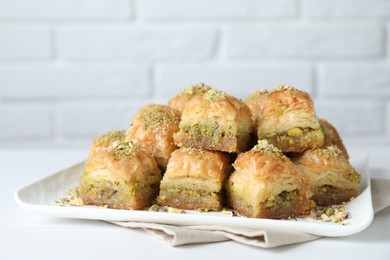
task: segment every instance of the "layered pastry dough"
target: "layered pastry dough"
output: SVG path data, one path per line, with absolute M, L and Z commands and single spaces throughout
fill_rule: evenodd
M 298 155 L 295 155 L 292 159 L 299 169 L 309 177 L 310 183 L 314 193 L 312 198 L 317 204 L 322 206 L 342 203 L 348 201 L 359 194 L 361 176 L 351 165 L 347 159 L 343 156 L 341 151 L 335 146 L 329 146 L 310 150 Z
M 339 134 L 335 127 L 326 120 L 324 119 L 320 119 L 321 128 L 324 134 L 324 142 L 323 146 L 327 146 L 336 145 L 340 150 L 345 158 L 349 159 L 349 156 L 347 151 Z
M 255 130 L 250 110 L 243 102 L 232 96 L 224 92 L 215 90 L 209 90 L 203 95 L 197 96 L 188 102 L 184 108 L 180 124 L 180 131 L 174 135 L 175 144 L 181 147 L 185 146 L 211 150 L 224 151 L 229 153 L 246 151 L 250 148 L 253 134 Z
M 133 120 L 127 132 L 125 140 L 131 141 L 135 144 L 140 146 L 153 155 L 162 171 L 165 171 L 169 159 L 171 154 L 177 147 L 174 143 L 173 138 L 173 134 L 179 130 L 180 112 L 177 110 L 164 105 L 154 104 L 148 104 L 140 109 L 140 111 L 133 118 Z
M 256 90 L 249 95 L 245 100 L 244 98 L 244 103 L 249 107 L 252 114 L 255 125 L 257 125 L 258 118 L 259 114 L 259 109 L 260 109 L 263 102 L 263 101 L 267 96 L 268 91 L 265 89 L 259 89 L 261 90 Z
M 159 190 L 159 184 L 162 177 L 160 171 L 154 158 L 148 153 L 141 148 L 130 142 L 116 141 L 107 148 L 101 149 L 88 158 L 84 172 L 80 178 L 79 189 L 79 195 L 85 205 L 90 205 L 105 206 L 110 208 L 123 209 L 142 209 L 152 204 Z
M 269 92 L 264 94 L 257 107 L 256 116 L 256 122 L 258 139 L 265 139 L 276 146 L 284 152 L 301 152 L 313 148 L 319 147 L 323 145 L 324 137 L 319 121 L 315 114 L 313 101 L 308 93 L 301 91 L 289 86 L 282 85 Z
M 260 140 L 256 146 L 251 150 L 247 152 L 239 154 L 233 165 L 236 171 L 232 173 L 226 184 L 228 204 L 240 214 L 249 217 L 258 218 L 284 219 L 302 216 L 306 215 L 315 205 L 310 198 L 312 194 L 308 179 L 279 149 L 269 143 L 265 140 Z
M 190 86 L 186 88 L 171 99 L 169 100 L 168 105 L 168 106 L 178 110 L 181 112 L 183 111 L 185 105 L 192 99 L 196 96 L 201 95 L 202 95 L 212 88 L 211 87 L 206 85 L 203 83 L 198 83 L 198 84 Z
M 167 170 L 163 177 L 160 187 L 160 192 L 156 202 L 160 205 L 174 207 L 182 209 L 201 210 L 201 211 L 218 210 L 223 206 L 223 187 L 231 168 L 228 163 L 229 159 L 227 155 L 220 152 L 191 148 L 183 147 L 173 152 L 168 164 Z

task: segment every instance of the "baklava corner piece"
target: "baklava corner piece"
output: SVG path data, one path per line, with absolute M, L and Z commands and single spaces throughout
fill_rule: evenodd
M 204 150 L 193 148 L 182 147 L 174 152 L 171 157 L 166 171 L 161 182 L 159 195 L 156 200 L 159 205 L 191 210 L 208 211 L 215 211 L 220 210 L 223 204 L 224 192 L 224 184 L 230 172 L 231 167 L 228 163 L 229 159 L 227 155 L 221 152 Z
M 344 203 L 359 195 L 360 191 L 360 186 L 361 176 L 353 167 L 336 146 L 327 146 L 306 151 L 301 154 L 297 154 L 292 157 L 293 161 L 301 171 L 307 175 L 314 194 L 312 198 L 318 206 L 323 206 Z
M 316 116 L 312 99 L 308 93 L 286 85 L 280 85 L 273 90 L 265 94 L 261 101 L 263 103 L 258 107 L 257 114 L 257 131 L 258 139 L 266 139 L 271 143 L 276 146 L 284 152 L 302 152 L 306 150 L 322 146 L 324 141 L 324 135 L 321 129 L 319 120 Z
M 212 88 L 209 86 L 203 83 L 197 83 L 199 84 L 192 85 L 187 87 L 172 98 L 169 100 L 168 105 L 170 107 L 178 110 L 182 112 L 185 106 L 190 100 L 199 95 L 202 95 Z
M 111 130 L 93 139 L 91 147 L 89 153 L 88 157 L 92 157 L 102 149 L 106 149 L 107 148 L 113 143 L 117 141 L 122 141 L 125 139 L 126 133 L 124 130 Z
M 324 119 L 320 119 L 321 128 L 324 134 L 324 142 L 323 147 L 328 146 L 335 145 L 339 148 L 343 155 L 346 159 L 349 159 L 349 155 L 340 135 L 339 134 L 336 128 L 328 121 Z
M 211 89 L 203 95 L 194 98 L 188 102 L 183 111 L 180 126 L 179 132 L 174 135 L 174 140 L 177 145 L 181 147 L 195 147 L 195 148 L 234 153 L 242 152 L 248 150 L 252 144 L 255 130 L 251 112 L 247 105 L 240 100 L 230 95 L 225 92 Z
M 140 109 L 138 113 L 134 116 L 131 124 L 127 131 L 125 139 L 127 141 L 131 141 L 153 155 L 162 171 L 165 171 L 167 164 L 172 152 L 178 148 L 174 143 L 173 138 L 173 134 L 179 130 L 179 125 L 181 114 L 178 110 L 169 107 L 165 105 L 157 104 L 147 104 Z
M 130 142 L 120 141 L 116 141 L 107 148 L 100 150 L 91 157 L 89 157 L 79 183 L 79 195 L 85 205 L 93 205 L 119 209 L 131 209 L 135 210 L 144 208 L 151 205 L 158 193 L 160 181 L 162 177 L 160 171 L 154 158 L 141 148 Z
M 240 153 L 232 166 L 236 169 L 230 176 L 226 184 L 227 198 L 229 205 L 241 215 L 248 217 L 255 218 L 286 219 L 303 216 L 307 215 L 315 205 L 310 198 L 312 194 L 310 186 L 307 177 L 299 171 L 297 167 L 277 148 L 270 144 L 265 140 L 260 140 L 258 144 L 251 150 L 245 153 Z

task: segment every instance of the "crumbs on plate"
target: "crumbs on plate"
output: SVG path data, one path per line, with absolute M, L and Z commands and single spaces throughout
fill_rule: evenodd
M 68 196 L 70 197 L 60 198 L 55 201 L 57 206 L 83 206 L 84 204 L 81 198 L 79 197 L 78 188 L 76 187 L 77 188 L 72 188 L 68 189 L 65 191 Z
M 326 222 L 332 222 L 338 224 L 344 225 L 348 224 L 348 223 L 344 221 L 350 218 L 350 212 L 346 211 L 345 207 L 343 206 L 317 206 L 316 208 L 311 210 L 310 215 L 311 218 L 315 220 L 320 220 Z
M 306 218 L 326 222 L 330 222 L 338 224 L 345 225 L 350 224 L 344 221 L 350 218 L 350 212 L 347 211 L 344 206 L 346 203 L 342 205 L 328 206 L 318 206 L 314 209 L 311 210 L 310 215 Z M 55 201 L 57 206 L 85 206 L 82 200 L 79 196 L 78 189 L 77 187 L 65 190 L 65 192 L 69 197 L 60 198 Z M 172 207 L 165 206 L 161 206 L 154 204 L 145 210 L 152 212 L 159 212 L 176 213 L 183 214 L 188 213 L 184 210 Z M 224 208 L 219 212 L 225 215 L 229 215 L 232 217 L 239 217 L 240 215 L 234 210 L 228 208 Z M 108 208 L 105 205 L 104 208 Z

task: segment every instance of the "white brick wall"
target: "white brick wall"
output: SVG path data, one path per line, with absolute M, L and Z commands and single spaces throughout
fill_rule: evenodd
M 125 0 L 32 0 L 0 0 L 0 18 L 23 20 L 31 19 L 44 20 L 75 19 L 126 19 L 131 17 L 132 12 L 131 1 Z
M 258 88 L 272 88 L 279 84 L 289 84 L 310 92 L 315 100 L 318 116 L 327 118 L 337 127 L 349 145 L 390 145 L 390 0 L 199 0 L 195 1 L 161 0 L 0 0 L 0 147 L 41 146 L 88 146 L 92 137 L 111 129 L 125 129 L 141 106 L 149 102 L 165 103 L 169 98 L 188 85 L 203 82 L 242 98 Z
M 171 0 L 142 0 L 137 3 L 139 3 L 140 11 L 140 16 L 147 19 L 160 20 L 182 19 L 184 20 L 191 19 L 200 21 L 203 19 L 236 19 L 259 18 L 278 18 L 295 17 L 298 12 L 297 0 L 239 0 L 201 0 L 193 1 Z
M 50 32 L 48 26 L 41 26 L 19 25 L 0 25 L 0 59 L 2 60 L 21 59 L 19 60 L 27 59 L 46 60 L 50 58 L 52 50 L 50 43 Z
M 348 23 L 342 24 L 331 22 L 321 22 L 323 21 L 305 24 L 289 22 L 282 22 L 260 25 L 245 25 L 229 26 L 226 32 L 227 36 L 226 43 L 226 56 L 233 58 L 321 58 L 335 58 L 378 57 L 383 53 L 383 34 L 381 28 L 375 25 L 368 23 Z
M 154 26 L 114 25 L 97 25 L 88 26 L 76 25 L 58 28 L 57 32 L 58 38 L 58 55 L 60 59 L 71 59 L 84 60 L 105 59 L 126 60 L 165 59 L 163 58 L 176 59 L 210 58 L 213 54 L 216 42 L 216 30 L 207 26 L 177 26 L 173 25 L 167 26 Z

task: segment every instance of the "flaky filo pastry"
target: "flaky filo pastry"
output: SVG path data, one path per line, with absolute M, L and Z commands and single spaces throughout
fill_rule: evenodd
M 247 152 L 239 154 L 233 165 L 235 169 L 227 181 L 226 186 L 228 204 L 240 214 L 248 217 L 255 218 L 287 219 L 306 215 L 316 205 L 310 198 L 312 194 L 308 179 L 279 149 L 269 143 L 265 140 L 260 140 L 256 146 L 251 150 Z
M 313 148 L 322 146 L 324 141 L 324 136 L 318 119 L 315 114 L 313 101 L 308 93 L 286 85 L 281 85 L 267 93 L 262 93 L 256 108 L 253 112 L 255 113 L 257 131 L 258 139 L 265 139 L 280 149 L 284 152 L 301 152 Z
M 341 151 L 335 146 L 327 146 L 306 151 L 301 154 L 296 154 L 292 157 L 292 161 L 296 164 L 299 169 L 308 176 L 313 192 L 314 193 L 312 198 L 317 204 L 322 206 L 335 204 L 339 204 L 343 202 L 347 202 L 352 198 L 357 196 L 360 191 L 360 184 L 361 176 L 352 166 L 347 159 L 343 156 Z
M 85 169 L 80 179 L 78 191 L 80 197 L 85 205 L 93 205 L 119 209 L 142 209 L 151 205 L 159 190 L 159 184 L 162 177 L 160 171 L 154 158 L 148 153 L 141 148 L 130 142 L 120 141 L 116 141 L 107 148 L 99 150 L 87 159 Z
M 212 88 L 209 86 L 203 83 L 199 83 L 194 85 L 187 87 L 182 91 L 169 100 L 168 105 L 168 106 L 178 110 L 182 112 L 185 106 L 190 100 L 199 95 L 202 95 Z
M 131 141 L 135 144 L 143 148 L 154 156 L 161 170 L 165 171 L 169 159 L 172 152 L 178 148 L 174 143 L 173 138 L 173 134 L 179 130 L 179 124 L 181 115 L 179 111 L 165 105 L 157 104 L 147 104 L 140 109 L 138 113 L 134 116 L 131 124 L 126 134 L 125 141 Z
M 112 130 L 93 139 L 92 144 L 90 148 L 88 157 L 92 158 L 93 156 L 94 158 L 95 154 L 99 152 L 100 150 L 108 148 L 113 142 L 118 141 L 124 141 L 126 134 L 124 130 Z
M 232 96 L 225 92 L 211 89 L 203 95 L 196 96 L 186 104 L 182 113 L 180 124 L 180 131 L 174 135 L 175 144 L 181 147 L 192 147 L 209 150 L 229 152 L 229 153 L 246 151 L 251 147 L 255 130 L 251 113 L 248 107 L 240 100 Z
M 255 125 L 257 126 L 257 122 L 259 114 L 259 109 L 262 104 L 264 99 L 267 97 L 268 91 L 265 89 L 260 89 L 252 92 L 248 97 L 243 100 L 244 102 L 249 108 L 252 114 L 253 120 Z
M 198 149 L 194 148 L 183 147 L 173 152 L 168 164 L 167 170 L 161 182 L 159 195 L 156 200 L 159 205 L 185 209 L 206 211 L 215 210 L 220 210 L 223 204 L 224 183 L 232 169 L 229 163 L 229 159 L 227 155 L 221 152 Z
M 324 119 L 320 119 L 321 128 L 324 134 L 324 141 L 323 145 L 324 147 L 334 145 L 338 147 L 342 153 L 345 158 L 349 159 L 349 155 L 346 148 L 343 143 L 341 137 L 336 129 L 331 123 Z

